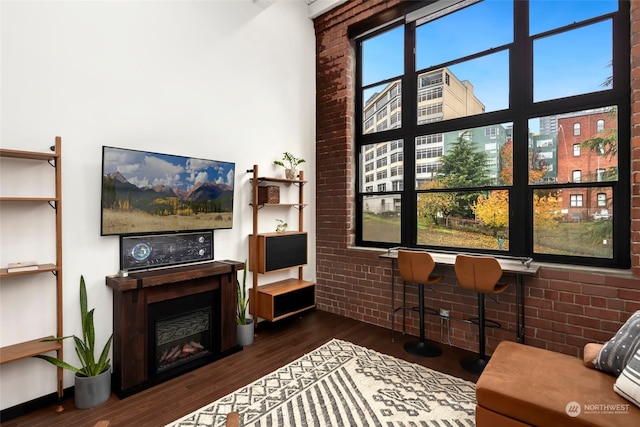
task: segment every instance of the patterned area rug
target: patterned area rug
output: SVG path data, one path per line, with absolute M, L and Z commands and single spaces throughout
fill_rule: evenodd
M 240 413 L 241 426 L 424 426 L 442 427 L 446 426 L 471 427 L 475 425 L 475 384 L 464 380 L 358 346 L 345 341 L 334 339 L 312 352 L 266 376 L 168 425 L 172 427 L 183 427 L 224 426 L 227 412 L 235 411 Z

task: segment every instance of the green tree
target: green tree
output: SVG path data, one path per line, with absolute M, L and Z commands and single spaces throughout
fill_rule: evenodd
M 581 147 L 612 161 L 618 158 L 618 134 L 617 129 L 605 129 L 598 133 L 592 138 L 587 139 L 581 143 Z M 612 181 L 617 180 L 618 176 L 618 170 L 617 166 L 607 167 L 603 180 Z M 613 106 L 608 112 L 609 117 L 611 118 L 613 123 L 617 123 L 617 109 Z
M 116 194 L 115 183 L 115 179 L 108 176 L 103 176 L 103 188 L 102 207 L 111 209 L 115 208 L 116 204 L 117 195 Z
M 483 151 L 477 149 L 476 144 L 472 142 L 470 137 L 471 132 L 467 130 L 460 135 L 457 140 L 451 144 L 451 149 L 441 159 L 442 165 L 439 171 L 440 181 L 444 188 L 474 188 L 483 187 L 491 184 L 487 168 L 488 155 Z M 472 218 L 472 211 L 471 207 L 480 193 L 476 191 L 468 192 L 456 192 L 456 206 L 453 210 L 453 214 L 468 218 Z
M 581 144 L 582 147 L 594 152 L 601 154 L 611 160 L 617 158 L 618 150 L 618 137 L 617 128 L 615 129 L 605 129 L 594 137 L 584 141 Z M 617 167 L 608 169 L 606 179 L 609 180 L 617 180 Z M 615 123 L 617 123 L 617 107 L 613 107 L 607 112 Z M 613 85 L 613 76 L 608 76 L 600 86 L 609 87 Z M 612 62 L 609 62 L 608 67 L 613 67 Z

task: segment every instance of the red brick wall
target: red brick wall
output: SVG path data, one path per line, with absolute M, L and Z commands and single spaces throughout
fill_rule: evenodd
M 316 202 L 317 308 L 391 329 L 391 263 L 378 258 L 381 251 L 353 247 L 354 177 L 354 49 L 347 32 L 350 26 L 398 5 L 400 0 L 352 0 L 315 19 L 317 51 L 317 142 Z M 543 266 L 538 275 L 525 279 L 525 310 L 526 340 L 528 344 L 580 356 L 585 343 L 606 341 L 634 311 L 640 309 L 640 7 L 632 1 L 632 79 L 634 104 L 632 121 L 633 129 L 632 267 L 630 271 L 602 270 L 553 266 Z M 452 268 L 438 267 L 436 272 L 445 275 L 445 280 L 434 287 L 434 292 L 427 292 L 427 306 L 452 309 L 452 318 L 464 319 L 476 313 L 476 296 L 457 287 Z M 487 299 L 487 316 L 502 321 L 504 326 L 513 328 L 515 320 L 515 293 L 512 285 L 508 291 L 498 297 L 498 302 Z M 477 327 L 462 322 L 450 321 L 450 340 L 453 345 L 477 351 Z M 515 340 L 514 334 L 488 329 L 488 353 L 492 352 L 500 340 Z M 439 341 L 441 327 L 439 319 L 428 316 L 427 336 Z M 407 320 L 407 332 L 418 336 L 417 313 L 409 313 Z M 410 305 L 417 305 L 416 289 L 409 289 Z M 396 316 L 396 328 L 402 325 Z

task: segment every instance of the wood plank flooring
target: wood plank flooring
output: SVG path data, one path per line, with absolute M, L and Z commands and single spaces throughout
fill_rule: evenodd
M 326 312 L 314 310 L 301 316 L 272 323 L 261 323 L 253 344 L 232 355 L 149 389 L 121 400 L 113 394 L 108 402 L 96 408 L 84 410 L 74 409 L 72 397 L 64 400 L 64 412 L 56 413 L 53 405 L 2 423 L 2 427 L 14 427 L 93 426 L 100 421 L 109 421 L 109 427 L 123 426 L 152 427 L 163 426 L 265 375 L 313 350 L 333 338 L 337 338 L 471 381 L 476 381 L 477 377 L 459 368 L 459 359 L 472 353 L 442 344 L 443 354 L 436 358 L 422 358 L 410 355 L 403 350 L 403 343 L 415 339 L 397 332 L 395 343 L 391 342 L 391 334 L 389 330 Z

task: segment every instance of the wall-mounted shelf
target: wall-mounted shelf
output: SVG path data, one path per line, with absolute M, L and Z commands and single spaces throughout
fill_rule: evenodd
M 0 268 L 0 278 L 10 277 L 40 273 L 47 272 L 58 272 L 58 266 L 54 264 L 42 264 L 38 265 L 36 270 L 15 272 L 8 272 L 8 268 Z M 1 359 L 1 354 L 0 357 Z
M 252 199 L 251 203 L 253 214 L 253 232 L 249 237 L 249 267 L 253 273 L 253 288 L 251 289 L 250 310 L 257 323 L 258 318 L 273 322 L 315 307 L 315 283 L 303 279 L 303 268 L 308 262 L 307 256 L 308 234 L 303 229 L 303 208 L 305 208 L 303 187 L 305 183 L 303 170 L 299 172 L 299 179 L 291 179 L 272 177 L 260 177 L 258 173 L 258 165 L 253 165 L 253 176 L 250 180 L 252 187 Z M 258 210 L 265 207 L 298 208 L 298 231 L 259 233 Z M 281 183 L 296 187 L 298 191 L 298 203 L 259 203 L 258 196 L 258 188 L 261 183 Z M 298 269 L 297 278 L 292 278 L 265 284 L 259 284 L 259 275 L 284 270 Z
M 27 271 L 9 272 L 7 268 L 0 268 L 0 278 L 7 279 L 19 278 L 24 276 L 45 273 L 51 273 L 55 281 L 56 291 L 56 308 L 55 331 L 56 337 L 63 337 L 63 322 L 62 291 L 63 287 L 62 264 L 62 191 L 61 137 L 55 137 L 55 146 L 51 146 L 51 152 L 37 152 L 7 149 L 0 149 L 0 158 L 9 158 L 19 162 L 45 161 L 55 168 L 55 197 L 22 197 L 6 196 L 0 197 L 0 203 L 46 203 L 50 205 L 55 216 L 56 250 L 56 258 L 55 263 L 47 263 L 38 265 L 36 269 Z M 61 341 L 45 341 L 54 337 L 53 335 L 17 343 L 0 348 L 0 365 L 55 351 L 57 358 L 63 360 L 63 345 Z M 58 412 L 63 410 L 62 402 L 64 389 L 62 368 L 57 368 L 57 380 Z M 16 321 L 16 319 L 2 319 L 3 322 Z M 31 303 L 36 304 L 38 299 L 36 297 Z M 24 304 L 24 300 L 15 303 Z

